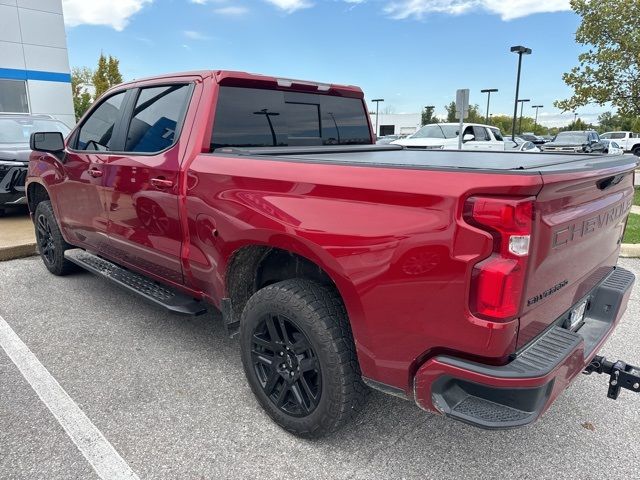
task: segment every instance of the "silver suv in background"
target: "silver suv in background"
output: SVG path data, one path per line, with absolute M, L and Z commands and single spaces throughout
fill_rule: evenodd
M 32 132 L 59 132 L 66 136 L 71 130 L 66 124 L 47 115 L 0 114 L 0 214 L 3 214 L 6 209 L 26 204 L 25 189 L 25 181 L 30 153 L 29 140 Z

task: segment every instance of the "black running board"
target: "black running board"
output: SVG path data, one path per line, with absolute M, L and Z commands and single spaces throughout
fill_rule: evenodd
M 205 313 L 207 309 L 204 303 L 161 284 L 145 276 L 126 269 L 114 263 L 80 249 L 65 250 L 65 258 L 79 266 L 122 287 L 127 290 L 137 294 L 147 300 L 172 312 L 185 315 L 199 315 Z

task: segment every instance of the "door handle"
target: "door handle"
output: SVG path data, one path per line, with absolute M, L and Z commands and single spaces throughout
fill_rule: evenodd
M 91 177 L 96 178 L 101 177 L 103 174 L 104 173 L 100 170 L 96 168 L 93 168 L 88 170 L 88 173 Z
M 159 178 L 152 178 L 150 181 L 151 185 L 159 189 L 163 189 L 170 188 L 173 186 L 173 181 L 166 179 L 162 177 L 157 177 Z

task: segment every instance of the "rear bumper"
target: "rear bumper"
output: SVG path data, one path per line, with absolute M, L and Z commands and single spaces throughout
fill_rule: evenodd
M 418 370 L 414 378 L 414 391 L 416 401 L 421 408 L 438 412 L 461 421 L 489 429 L 513 428 L 533 422 L 545 412 L 553 402 L 578 374 L 582 372 L 614 329 L 625 310 L 635 277 L 631 272 L 617 267 L 587 295 L 577 301 L 589 300 L 583 323 L 575 332 L 562 327 L 570 315 L 570 310 L 557 319 L 551 327 L 517 353 L 510 363 L 500 366 L 485 365 L 449 356 L 437 356 L 424 363 Z

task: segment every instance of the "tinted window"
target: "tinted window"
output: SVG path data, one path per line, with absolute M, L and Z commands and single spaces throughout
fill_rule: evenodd
M 90 115 L 81 128 L 78 136 L 77 149 L 82 150 L 94 150 L 103 151 L 112 149 L 112 142 L 115 125 L 120 117 L 122 105 L 126 92 L 120 92 L 108 98 L 99 105 Z
M 172 145 L 176 140 L 188 102 L 190 87 L 185 84 L 146 88 L 141 89 L 138 96 L 129 127 L 124 151 L 137 152 L 145 152 L 152 153 L 161 151 Z
M 491 130 L 494 136 L 497 141 L 502 141 L 504 140 L 502 135 L 499 129 L 495 128 L 491 128 Z
M 371 136 L 364 106 L 360 99 L 313 94 L 233 87 L 221 87 L 219 95 L 211 142 L 211 149 L 233 146 L 240 147 L 254 147 L 304 145 L 371 144 Z
M 601 138 L 604 139 L 624 139 L 626 136 L 626 134 L 622 132 L 615 132 L 613 133 L 607 133 L 602 135 Z
M 486 128 L 482 127 L 474 126 L 473 131 L 475 138 L 476 141 L 489 141 L 490 137 Z

